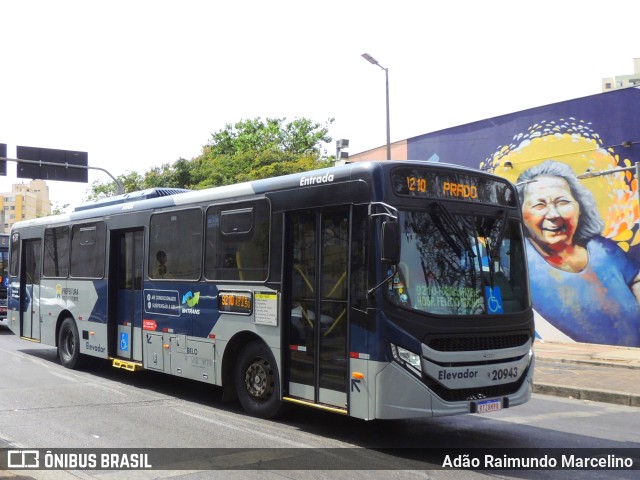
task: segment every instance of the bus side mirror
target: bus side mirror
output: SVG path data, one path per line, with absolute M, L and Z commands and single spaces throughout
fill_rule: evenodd
M 397 265 L 399 262 L 400 249 L 399 251 L 400 239 L 399 224 L 395 222 L 386 221 L 382 223 L 382 231 L 381 262 L 392 265 Z

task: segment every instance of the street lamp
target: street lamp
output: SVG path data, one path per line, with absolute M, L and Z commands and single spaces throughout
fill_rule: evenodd
M 389 102 L 389 90 L 388 73 L 388 69 L 379 64 L 377 60 L 367 53 L 363 53 L 362 57 L 369 62 L 374 65 L 376 65 L 385 71 L 386 91 L 386 126 L 387 144 L 386 142 L 387 150 L 387 160 L 391 160 L 390 134 L 390 125 Z

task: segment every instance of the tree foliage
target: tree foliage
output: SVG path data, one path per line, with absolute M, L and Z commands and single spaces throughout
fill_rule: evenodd
M 226 155 L 233 156 L 244 153 L 263 152 L 269 152 L 274 153 L 285 152 L 291 155 L 298 155 L 319 154 L 322 142 L 331 142 L 328 132 L 328 126 L 313 122 L 306 118 L 297 119 L 285 124 L 285 118 L 267 118 L 265 122 L 258 118 L 251 120 L 242 120 L 233 125 L 227 124 L 224 129 L 214 133 L 209 143 L 205 148 L 214 156 Z M 334 119 L 330 119 L 327 123 L 331 123 Z
M 285 118 L 267 118 L 264 122 L 260 117 L 249 120 L 242 120 L 234 124 L 227 124 L 225 128 L 212 134 L 211 138 L 203 148 L 201 155 L 189 160 L 181 158 L 171 164 L 167 163 L 153 168 L 143 174 L 132 172 L 118 176 L 118 180 L 123 184 L 126 193 L 154 187 L 164 187 L 200 189 L 310 170 L 327 166 L 329 159 L 323 151 L 323 144 L 331 142 L 329 134 L 329 126 L 335 119 L 329 119 L 322 125 L 304 117 L 287 123 Z M 107 196 L 115 195 L 116 189 L 113 183 L 94 182 L 87 200 L 93 200 Z

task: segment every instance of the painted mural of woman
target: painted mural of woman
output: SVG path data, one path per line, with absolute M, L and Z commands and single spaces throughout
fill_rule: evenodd
M 640 266 L 634 261 L 614 242 L 601 236 L 604 223 L 599 215 L 596 203 L 590 191 L 580 183 L 570 166 L 550 160 L 525 170 L 516 180 L 528 239 L 527 246 L 531 288 L 534 306 L 538 313 L 571 339 L 582 342 L 640 347 Z

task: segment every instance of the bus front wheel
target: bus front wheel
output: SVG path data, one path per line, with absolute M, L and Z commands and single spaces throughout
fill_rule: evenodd
M 58 355 L 63 366 L 67 368 L 74 369 L 79 367 L 81 362 L 80 345 L 80 341 L 77 328 L 75 322 L 72 318 L 68 317 L 63 322 L 60 328 L 58 339 Z
M 262 418 L 272 418 L 280 412 L 282 403 L 280 397 L 280 385 L 276 362 L 269 348 L 262 341 L 253 341 L 245 346 L 240 353 L 236 367 L 235 381 L 237 394 L 242 407 L 250 414 Z

